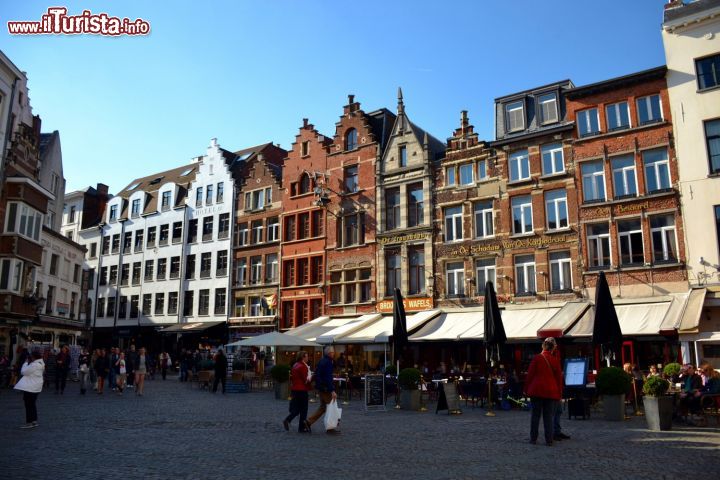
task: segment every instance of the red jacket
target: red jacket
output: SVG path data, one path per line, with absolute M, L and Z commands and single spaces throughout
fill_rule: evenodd
M 311 391 L 311 382 L 308 381 L 308 366 L 304 362 L 300 361 L 295 363 L 291 370 L 290 377 L 290 387 L 292 391 Z
M 559 358 L 555 356 L 549 351 L 543 351 L 542 353 L 535 356 L 530 365 L 525 382 L 525 392 L 531 397 L 535 397 L 558 400 L 562 399 L 562 373 Z

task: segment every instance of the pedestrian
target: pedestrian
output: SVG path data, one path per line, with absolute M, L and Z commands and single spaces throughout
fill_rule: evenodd
M 42 389 L 44 382 L 44 375 L 45 365 L 40 351 L 34 350 L 31 355 L 21 367 L 21 374 L 22 376 L 13 389 L 22 391 L 26 414 L 26 423 L 20 428 L 33 428 L 38 426 L 37 405 L 37 398 Z
M 544 340 L 541 353 L 536 355 L 531 362 L 526 379 L 526 392 L 532 401 L 530 444 L 536 444 L 539 433 L 539 421 L 542 414 L 546 446 L 553 446 L 553 417 L 556 410 L 556 402 L 560 401 L 562 389 L 562 374 L 559 359 L 552 354 L 557 347 L 554 337 L 549 337 Z
M 134 371 L 136 367 L 136 360 L 137 354 L 136 349 L 133 343 L 125 356 L 126 365 L 127 373 L 127 388 L 134 388 Z
M 57 361 L 56 363 L 58 352 L 56 348 L 50 348 L 45 351 L 45 356 L 44 360 L 46 368 L 45 369 L 45 385 L 49 388 L 56 383 L 57 373 Z
M 299 415 L 299 426 L 298 431 L 301 433 L 310 433 L 310 429 L 306 427 L 306 422 L 308 410 L 308 393 L 311 388 L 311 384 L 312 374 L 308 365 L 308 352 L 300 351 L 297 355 L 296 362 L 290 371 L 291 398 L 289 415 L 283 421 L 283 425 L 286 431 L 289 431 L 290 424 L 295 417 Z
M 124 352 L 120 352 L 118 356 L 118 360 L 115 364 L 116 370 L 116 380 L 118 395 L 123 395 L 123 391 L 125 387 L 127 379 L 127 364 Z
M 169 354 L 164 350 L 159 357 L 159 366 L 161 370 L 161 375 L 163 380 L 166 380 L 167 371 L 171 364 L 171 359 Z
M 99 355 L 99 349 L 94 349 L 90 358 L 90 373 L 89 375 L 91 384 L 93 385 L 93 390 L 97 392 L 97 383 L 98 379 L 97 374 L 95 367 L 96 361 Z
M 184 349 L 182 349 L 179 359 L 180 369 L 180 375 L 179 379 L 181 383 L 187 381 L 188 375 L 188 352 Z
M 60 352 L 56 358 L 56 368 L 55 385 L 56 393 L 64 394 L 64 391 L 70 366 L 70 357 L 69 348 L 67 345 L 63 345 Z
M 109 368 L 108 383 L 113 392 L 117 390 L 116 384 L 117 386 L 117 366 L 116 364 L 119 357 L 118 352 L 120 348 L 112 347 L 110 351 L 109 364 Z
M 553 441 L 567 440 L 571 438 L 570 436 L 562 432 L 561 419 L 563 411 L 563 406 L 562 401 L 556 402 L 556 406 L 553 418 Z M 555 347 L 552 351 L 552 355 L 557 359 L 559 365 L 561 365 L 559 349 Z M 562 393 L 562 382 L 561 385 L 560 383 Z
M 335 352 L 333 346 L 326 346 L 324 349 L 324 357 L 318 362 L 315 375 L 316 385 L 320 398 L 321 402 L 317 410 L 303 423 L 307 430 L 311 430 L 311 426 L 322 416 L 325 414 L 328 405 L 338 397 L 335 392 L 333 379 L 334 361 Z M 332 434 L 339 433 L 337 429 L 326 430 L 326 433 Z
M 86 347 L 83 347 L 80 354 L 78 358 L 78 366 L 80 385 L 80 394 L 85 395 L 87 389 L 88 379 L 90 371 L 91 358 L 87 351 Z
M 95 363 L 95 367 L 96 373 L 98 379 L 97 392 L 98 396 L 103 394 L 105 379 L 108 377 L 110 369 L 109 362 L 106 353 L 106 349 L 100 349 L 98 353 L 99 353 Z
M 227 370 L 228 366 L 227 358 L 224 353 L 222 349 L 219 349 L 214 358 L 214 372 L 215 378 L 213 384 L 213 393 L 217 392 L 218 381 L 222 383 L 222 393 L 225 395 Z
M 144 386 L 145 376 L 147 372 L 147 365 L 148 357 L 146 354 L 145 348 L 141 347 L 137 356 L 135 374 L 135 378 L 134 382 L 136 395 L 143 396 L 144 390 Z

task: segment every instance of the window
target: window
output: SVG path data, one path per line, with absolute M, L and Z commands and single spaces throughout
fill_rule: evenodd
M 563 149 L 561 143 L 557 143 L 553 144 L 543 145 L 541 148 L 543 175 L 550 175 L 559 174 L 564 172 L 564 166 Z
M 408 203 L 408 227 L 413 227 L 425 224 L 424 223 L 424 200 L 423 187 L 422 182 L 418 184 L 408 185 L 407 189 Z
M 323 265 L 323 261 L 322 257 L 313 257 L 311 260 L 311 278 L 310 280 L 312 284 L 318 284 L 323 282 L 324 274 Z
M 494 234 L 494 228 L 493 207 L 492 200 L 477 201 L 474 206 L 475 232 L 475 238 L 481 238 L 492 237 Z
M 20 293 L 23 274 L 23 261 L 16 259 L 9 259 L 5 258 L 0 263 L 0 290 L 7 290 Z M 53 302 L 48 295 L 46 302 L 50 306 Z
M 628 220 L 618 221 L 618 230 L 620 254 L 620 261 L 621 265 L 635 265 L 644 263 L 643 244 L 641 222 L 638 218 L 637 220 Z
M 307 258 L 302 258 L 297 260 L 297 276 L 295 280 L 295 285 L 305 285 L 310 283 L 310 275 L 309 262 Z
M 144 240 L 144 230 L 140 229 L 135 231 L 135 235 L 134 250 L 135 252 L 139 252 L 143 250 Z
M 228 251 L 222 250 L 217 252 L 216 259 L 216 276 L 224 276 L 228 274 Z
M 116 313 L 116 301 L 115 297 L 108 297 L 107 300 L 107 316 L 110 317 L 114 318 Z
M 267 220 L 268 227 L 267 236 L 267 241 L 270 242 L 279 240 L 279 217 L 272 217 Z
M 408 293 L 411 295 L 420 294 L 425 292 L 425 255 L 423 246 L 410 246 L 408 249 L 409 271 L 409 289 Z
M 386 251 L 386 296 L 393 296 L 395 288 L 401 288 L 401 267 L 400 252 L 397 250 Z
M 248 223 L 241 223 L 238 228 L 238 236 L 237 238 L 238 246 L 247 246 L 249 237 Z M 286 240 L 294 240 L 294 236 L 291 238 L 286 238 Z M 290 217 L 291 218 L 294 223 L 294 217 Z M 294 231 L 293 234 L 294 235 Z
M 334 271 L 330 273 L 330 304 L 338 304 L 342 303 L 342 271 Z
M 541 123 L 544 124 L 554 123 L 558 121 L 558 111 L 557 98 L 555 93 L 550 93 L 539 96 L 538 101 L 540 109 Z
M 171 191 L 164 191 L 163 193 L 162 191 L 161 205 L 161 209 L 162 211 L 166 211 L 170 209 L 171 193 Z
M 129 253 L 131 252 L 132 244 L 132 232 L 125 232 L 123 239 L 123 253 Z
M 484 295 L 487 282 L 493 282 L 494 285 L 496 281 L 496 273 L 495 258 L 487 258 L 485 259 L 479 259 L 475 262 L 476 272 L 476 287 L 477 295 Z
M 129 284 L 130 274 L 130 264 L 123 264 L 121 267 L 120 277 L 121 281 L 121 285 L 126 286 Z
M 169 236 L 169 224 L 164 224 L 166 225 L 161 225 L 159 231 L 159 245 L 166 245 L 168 244 Z
M 102 251 L 102 255 L 108 255 L 110 252 L 110 237 L 103 237 L 101 247 Z
M 65 234 L 66 238 L 73 240 L 73 232 L 72 230 L 68 230 Z
M 250 285 L 256 285 L 262 283 L 262 256 L 254 256 L 250 258 Z
M 262 306 L 262 302 L 261 297 L 250 297 L 250 310 L 249 315 L 254 317 L 263 315 Z
M 394 188 L 385 190 L 386 214 L 386 229 L 389 230 L 400 228 L 400 188 Z
M 704 125 L 711 175 L 720 173 L 720 119 L 714 119 L 716 120 L 706 121 Z
M 674 215 L 659 215 L 650 217 L 650 223 L 652 243 L 653 263 L 674 262 L 678 262 L 678 257 Z
M 130 318 L 138 318 L 139 314 L 139 295 L 132 295 L 130 299 Z
M 156 227 L 152 226 L 154 227 L 149 227 L 147 230 L 147 248 L 151 248 L 155 247 L 156 239 Z
M 344 168 L 344 193 L 354 193 L 358 191 L 358 165 L 349 166 Z
M 114 254 L 119 253 L 120 249 L 120 236 L 121 235 L 117 234 L 112 236 L 112 253 Z
M 105 298 L 99 298 L 98 297 L 96 309 L 97 308 L 96 312 L 96 316 L 99 317 L 105 317 Z M 51 313 L 52 309 L 50 306 L 49 301 L 47 304 L 50 311 Z M 48 301 L 50 298 L 50 294 L 49 296 L 50 291 L 48 291 L 48 297 L 47 295 Z M 48 287 L 51 288 L 53 287 Z
M 213 200 L 213 190 L 214 186 L 211 184 L 206 186 L 206 205 L 212 204 Z
M 163 258 L 164 259 L 158 259 L 157 262 L 157 266 L 156 279 L 159 280 L 164 280 L 166 279 L 167 267 L 167 259 Z
M 311 214 L 312 220 L 311 227 L 311 231 L 312 237 L 318 237 L 323 235 L 323 220 L 324 210 L 314 210 Z
M 464 286 L 464 264 L 461 262 L 454 262 L 446 264 L 446 273 L 447 297 L 461 297 L 465 295 Z
M 146 260 L 145 263 L 145 274 L 144 279 L 147 281 L 152 281 L 154 278 L 154 260 L 150 259 L 152 260 Z
M 186 260 L 186 267 L 185 278 L 188 279 L 194 279 L 195 277 L 195 256 L 196 255 L 192 254 L 191 255 L 187 255 Z
M 184 296 L 183 311 L 183 316 L 192 316 L 194 309 L 193 303 L 194 299 L 194 291 L 186 291 Z
M 298 226 L 299 224 L 298 233 L 298 238 L 301 239 L 310 238 L 310 216 L 308 212 L 304 213 L 298 214 Z
M 606 201 L 603 161 L 599 160 L 600 161 L 586 162 L 581 165 L 583 194 L 583 198 L 585 203 Z
M 58 272 L 59 256 L 56 254 L 52 254 L 51 256 L 50 269 L 49 273 L 54 276 L 58 276 Z
M 245 194 L 245 210 L 260 210 L 264 208 L 266 204 L 266 200 L 269 200 L 265 190 L 272 191 L 269 187 L 268 189 L 262 189 L 249 192 Z M 307 180 L 309 183 L 309 178 L 307 174 L 303 174 L 302 178 Z M 309 190 L 309 185 L 307 190 L 301 193 L 307 193 Z
M 446 167 L 445 172 L 446 185 L 448 186 L 452 186 L 456 184 L 455 168 L 456 167 L 452 166 L 450 167 Z
M 182 222 L 174 222 L 173 224 L 172 237 L 172 242 L 174 243 L 178 243 L 182 242 Z
M 178 292 L 168 292 L 168 304 L 167 315 L 176 315 L 178 311 Z
M 612 131 L 630 128 L 630 125 L 628 103 L 625 101 L 605 106 L 608 131 Z
M 343 247 L 364 244 L 365 238 L 364 232 L 365 224 L 365 216 L 364 212 L 355 212 L 342 217 L 338 222 L 338 246 Z
M 308 173 L 301 174 L 299 185 L 299 194 L 305 194 L 311 192 L 312 182 L 310 177 Z M 262 205 L 261 205 L 256 208 L 262 208 Z M 258 193 L 253 191 L 254 195 Z M 261 193 L 263 191 L 258 191 Z
M 577 121 L 578 135 L 581 137 L 596 135 L 600 132 L 598 114 L 597 108 L 592 108 L 577 113 L 576 123 Z
M 609 228 L 608 224 L 587 225 L 588 252 L 589 268 L 594 269 L 605 267 L 610 267 L 610 243 Z
M 97 242 L 94 242 L 90 244 L 90 253 L 89 258 L 96 258 L 97 256 Z
M 720 244 L 720 206 L 716 206 L 714 207 L 715 215 L 715 220 L 716 232 L 718 244 Z
M 351 128 L 346 132 L 345 137 L 345 150 L 354 150 L 357 146 L 357 131 Z
M 554 252 L 550 253 L 550 279 L 551 283 L 550 287 L 552 292 L 558 292 L 572 290 L 571 259 L 570 252 L 566 251 L 562 252 Z
M 279 278 L 279 269 L 278 254 L 267 254 L 265 258 L 265 283 L 274 283 L 278 282 Z
M 199 292 L 199 304 L 198 315 L 208 315 L 209 313 L 210 292 L 209 289 L 200 289 Z
M 265 205 L 267 206 L 271 206 L 272 202 L 272 189 L 271 187 L 267 187 L 266 189 L 265 187 Z
M 657 122 L 662 121 L 662 117 L 660 101 L 660 95 L 653 95 L 645 97 L 636 100 L 638 110 L 639 124 L 644 125 Z
M 407 158 L 407 149 L 405 145 L 399 147 L 398 152 L 399 163 L 399 167 L 407 167 L 408 163 Z
M 695 60 L 695 64 L 698 78 L 698 88 L 701 90 L 712 88 L 720 85 L 720 53 L 712 56 Z
M 477 165 L 477 176 L 479 180 L 483 180 L 488 178 L 487 160 L 480 160 Z
M 535 272 L 535 264 L 534 255 L 530 254 L 531 255 L 520 255 L 515 257 L 515 275 L 516 295 L 534 295 L 536 291 Z
M 170 264 L 170 277 L 171 279 L 175 279 L 179 278 L 180 274 L 180 257 L 178 256 L 174 256 L 176 257 L 171 257 Z
M 309 154 L 310 146 L 310 142 L 308 141 L 305 141 L 301 142 L 301 156 L 308 156 Z
M 163 292 L 161 293 L 156 293 L 155 296 L 155 303 L 154 314 L 157 315 L 164 315 L 165 303 L 165 293 Z
M 669 166 L 667 151 L 664 147 L 659 149 L 649 150 L 642 153 L 643 161 L 645 168 L 647 191 L 650 193 L 666 191 L 671 189 Z
M 242 259 L 237 260 L 236 269 L 236 284 L 239 286 L 243 286 L 246 284 L 247 274 L 247 262 L 245 258 L 240 258 Z
M 226 288 L 215 288 L 214 311 L 214 315 L 225 315 L 226 307 Z
M 73 223 L 75 222 L 76 206 L 72 205 L 74 206 L 71 206 L 69 212 L 69 216 L 68 223 Z M 56 178 L 54 175 L 53 173 L 53 177 Z
M 548 230 L 555 230 L 569 227 L 568 226 L 568 219 L 567 196 L 566 192 L 563 188 L 559 190 L 547 191 L 545 194 L 545 199 L 547 222 L 547 226 Z
M 112 265 L 114 266 L 110 266 L 109 281 L 110 285 L 115 285 L 117 284 L 118 270 L 118 266 L 116 265 Z
M 224 182 L 221 182 L 217 184 L 216 203 L 222 203 L 224 199 Z
M 131 210 L 131 218 L 135 218 L 139 217 L 140 213 L 140 199 L 135 199 L 132 201 Z
M 355 282 L 357 274 L 356 270 L 347 270 L 343 272 L 344 276 L 345 286 L 345 303 L 348 304 L 352 303 L 356 303 L 357 299 L 357 290 Z
M 141 282 L 141 277 L 142 263 L 140 262 L 134 262 L 133 265 L 132 280 L 132 284 L 135 285 L 139 285 Z
M 506 127 L 509 133 L 525 129 L 524 128 L 524 117 L 523 100 L 514 102 L 505 105 Z
M 284 261 L 283 268 L 283 286 L 291 286 L 295 285 L 295 260 L 290 260 L 288 261 Z
M 264 228 L 262 220 L 256 220 L 251 223 L 251 244 L 258 244 L 263 242 L 263 232 Z
M 118 217 L 118 206 L 116 203 L 115 205 L 111 205 L 109 213 L 109 222 L 113 222 L 117 221 Z
M 26 205 L 21 203 L 12 202 L 8 202 L 6 224 L 5 232 L 13 232 L 32 240 L 39 242 L 40 238 L 40 233 L 43 221 L 43 217 L 41 213 Z
M 470 185 L 474 184 L 474 164 L 464 164 L 459 166 L 459 173 L 460 185 Z
M 445 220 L 445 242 L 450 242 L 461 241 L 463 238 L 463 229 L 462 222 L 463 224 L 462 206 L 458 206 L 446 208 L 444 216 Z
M 204 241 L 208 241 L 212 240 L 213 236 L 213 216 L 203 217 L 203 221 L 202 240 Z
M 200 278 L 207 278 L 211 277 L 212 257 L 212 252 L 201 252 L 200 274 Z
M 533 233 L 532 207 L 531 196 L 521 196 L 513 197 L 511 201 L 512 206 L 513 224 L 513 234 L 526 234 Z
M 510 155 L 509 159 L 510 181 L 512 182 L 530 179 L 530 172 L 528 150 L 522 150 L 513 153 Z
M 196 192 L 196 206 L 198 207 L 202 206 L 203 192 L 203 188 L 201 187 L 197 187 Z
M 613 184 L 615 195 L 615 199 L 619 199 L 637 196 L 637 191 L 634 154 L 613 158 L 611 162 L 613 173 Z

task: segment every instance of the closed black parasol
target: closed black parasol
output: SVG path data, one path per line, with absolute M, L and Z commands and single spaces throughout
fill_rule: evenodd
M 396 362 L 401 357 L 404 349 L 408 342 L 408 337 L 406 323 L 406 315 L 404 307 L 402 294 L 398 288 L 395 288 L 394 293 L 393 318 L 393 349 Z
M 486 360 L 489 362 L 496 361 L 500 362 L 500 350 L 507 340 L 493 283 L 488 281 L 486 284 L 484 300 L 484 340 L 486 352 Z
M 593 328 L 592 343 L 601 347 L 601 356 L 610 362 L 620 350 L 622 343 L 622 333 L 617 315 L 606 278 L 604 272 L 600 272 L 596 288 L 595 305 L 595 315 Z

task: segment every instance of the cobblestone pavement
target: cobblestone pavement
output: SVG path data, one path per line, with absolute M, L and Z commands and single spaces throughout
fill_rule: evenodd
M 280 423 L 287 411 L 288 402 L 275 400 L 271 392 L 214 395 L 171 379 L 146 382 L 146 396 L 138 397 L 129 389 L 123 397 L 113 394 L 79 396 L 78 384 L 72 383 L 62 397 L 49 390 L 39 395 L 39 427 L 28 431 L 17 428 L 25 421 L 21 394 L 8 390 L 0 390 L 0 477 L 7 479 L 108 478 L 179 479 L 226 478 L 312 479 L 401 478 L 455 479 L 460 478 L 653 478 L 715 478 L 720 464 L 720 428 L 674 425 L 672 431 L 657 433 L 647 431 L 644 418 L 638 416 L 621 423 L 607 422 L 595 414 L 590 420 L 563 420 L 564 431 L 573 437 L 548 448 L 542 443 L 529 445 L 529 413 L 521 411 L 500 412 L 493 418 L 484 416 L 484 410 L 466 407 L 461 415 L 434 414 L 433 406 L 427 414 L 390 409 L 386 412 L 364 413 L 360 399 L 343 406 L 342 436 L 325 435 L 319 421 L 312 436 L 297 434 L 297 423 L 287 433 Z M 311 413 L 318 404 L 310 404 Z

